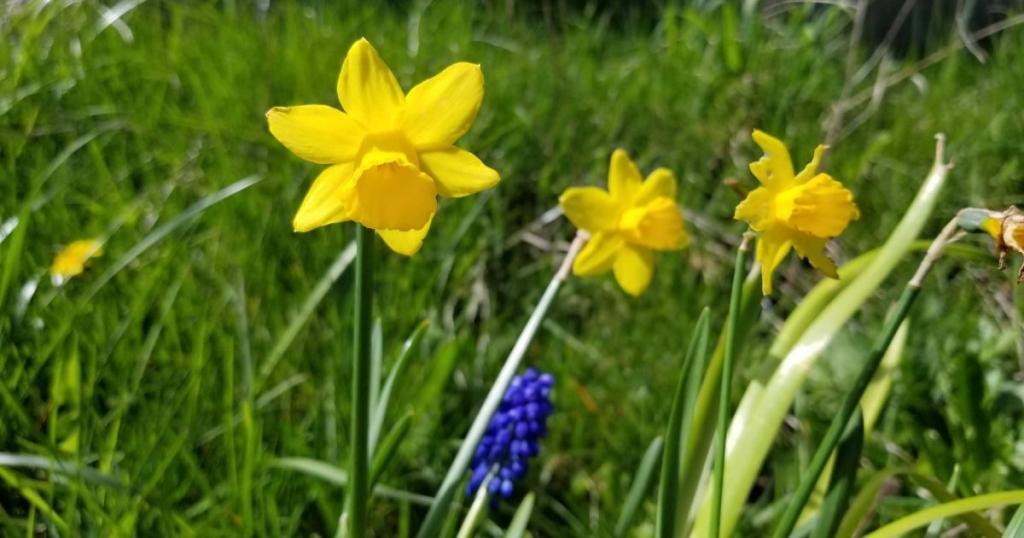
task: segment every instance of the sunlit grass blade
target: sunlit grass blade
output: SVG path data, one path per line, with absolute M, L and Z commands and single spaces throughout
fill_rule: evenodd
M 658 471 L 663 454 L 664 443 L 662 437 L 656 437 L 650 444 L 641 460 L 635 473 L 614 530 L 614 537 L 624 537 L 631 527 L 639 509 L 647 495 Z
M 63 533 L 71 533 L 70 528 L 67 523 L 53 507 L 34 489 L 22 478 L 17 474 L 10 471 L 4 468 L 0 468 L 0 479 L 10 487 L 19 492 L 24 499 L 41 512 L 60 529 Z
M 896 538 L 902 536 L 911 531 L 927 525 L 933 521 L 954 517 L 962 514 L 981 511 L 994 507 L 1008 505 L 1024 504 L 1024 490 L 1014 490 L 981 495 L 944 503 L 915 512 L 886 525 L 868 534 L 863 538 Z
M 818 515 L 811 538 L 832 538 L 841 521 L 841 516 L 846 510 L 855 483 L 865 436 L 864 420 L 860 412 L 856 412 L 842 440 L 837 448 L 828 491 Z
M 371 453 L 375 452 L 380 433 L 389 408 L 391 396 L 397 379 L 399 379 L 407 366 L 409 359 L 418 348 L 429 326 L 429 320 L 424 320 L 416 326 L 413 332 L 404 343 L 397 359 L 392 367 L 380 392 L 376 406 L 371 417 L 370 430 L 370 445 Z
M 664 538 L 673 538 L 675 533 L 678 497 L 680 460 L 683 459 L 683 445 L 682 432 L 687 431 L 692 420 L 693 407 L 697 397 L 707 360 L 710 333 L 709 310 L 704 308 L 691 333 L 691 338 L 680 373 L 665 434 L 665 446 L 659 482 L 657 509 L 657 536 Z
M 85 481 L 116 489 L 123 489 L 127 487 L 119 478 L 96 470 L 92 468 L 69 461 L 49 458 L 32 454 L 0 453 L 0 467 L 15 468 L 25 468 L 36 469 L 73 478 L 80 478 Z
M 523 538 L 526 532 L 535 502 L 535 494 L 531 491 L 522 500 L 517 509 L 504 534 L 504 538 Z
M 274 342 L 273 346 L 261 364 L 255 385 L 255 392 L 259 393 L 260 389 L 270 376 L 277 365 L 317 307 L 322 301 L 334 283 L 346 270 L 355 258 L 356 246 L 354 242 L 350 242 L 339 254 L 304 300 L 299 309 L 291 319 L 286 327 Z
M 866 481 L 850 504 L 834 536 L 836 538 L 852 538 L 858 529 L 867 524 L 867 519 L 887 483 L 900 476 L 904 476 L 940 502 L 951 502 L 958 499 L 941 482 L 932 477 L 915 472 L 913 468 L 890 468 L 876 473 Z M 975 513 L 966 513 L 958 516 L 971 530 L 974 535 L 990 538 L 998 538 L 1001 534 L 994 526 L 981 516 Z
M 488 483 L 494 478 L 492 477 L 484 481 L 484 482 L 478 490 L 465 516 L 457 534 L 455 538 L 472 538 L 475 534 L 475 529 L 484 518 L 487 511 Z
M 267 464 L 272 467 L 301 473 L 340 487 L 347 488 L 349 484 L 348 473 L 340 467 L 314 459 L 298 457 L 284 457 L 270 460 Z M 374 495 L 383 498 L 407 502 L 423 506 L 429 506 L 432 501 L 431 497 L 388 486 L 379 484 L 373 488 Z
M 578 235 L 571 245 L 560 267 L 548 285 L 515 343 L 486 397 L 443 480 L 429 511 L 417 535 L 421 538 L 438 536 L 445 517 L 449 512 L 459 484 L 465 475 L 473 454 L 490 421 L 511 381 L 518 369 L 528 347 L 540 326 L 562 283 L 567 276 L 574 260 L 586 241 Z
M 729 536 L 736 524 L 754 481 L 794 400 L 811 368 L 846 322 L 857 313 L 865 302 L 873 297 L 877 289 L 901 261 L 930 216 L 950 170 L 938 150 L 936 161 L 912 203 L 869 267 L 850 283 L 818 314 L 785 356 L 767 382 L 752 381 L 765 396 L 763 400 L 756 402 L 759 414 L 747 423 L 733 423 L 736 439 L 727 443 L 732 448 L 727 456 L 730 470 L 724 490 L 729 493 L 723 502 L 722 535 Z M 694 529 L 695 536 L 705 536 L 708 532 L 710 516 L 710 502 L 704 502 Z
M 1021 504 L 1016 511 L 1015 514 L 1008 525 L 1004 534 L 1003 535 L 1004 538 L 1024 538 L 1024 504 Z

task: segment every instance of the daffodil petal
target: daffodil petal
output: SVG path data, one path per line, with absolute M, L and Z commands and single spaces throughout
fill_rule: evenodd
M 617 254 L 624 245 L 624 240 L 616 233 L 598 232 L 591 236 L 573 263 L 573 273 L 578 276 L 595 276 L 611 270 Z
M 297 232 L 306 232 L 321 226 L 349 220 L 347 206 L 351 197 L 353 164 L 348 163 L 330 166 L 319 174 L 308 191 L 293 220 L 293 229 Z
M 827 174 L 819 174 L 806 183 L 792 190 L 797 191 L 794 196 L 780 197 L 777 213 L 783 216 L 788 224 L 797 230 L 822 238 L 834 237 L 842 233 L 851 221 L 859 218 L 859 211 L 854 201 L 853 194 L 840 183 Z
M 772 293 L 772 274 L 788 253 L 792 246 L 791 237 L 783 231 L 768 231 L 760 236 L 758 240 L 755 257 L 761 265 L 763 295 L 767 296 Z
M 753 133 L 754 142 L 764 151 L 764 156 L 759 160 L 750 164 L 750 170 L 764 186 L 771 188 L 782 188 L 792 183 L 794 179 L 794 171 L 789 153 L 784 143 L 762 131 L 756 129 Z
M 672 171 L 666 168 L 658 168 L 651 173 L 642 184 L 636 193 L 633 202 L 636 205 L 644 205 L 659 197 L 663 197 L 675 200 L 677 193 L 677 181 Z
M 642 177 L 638 169 L 625 150 L 617 149 L 612 153 L 609 172 L 609 192 L 615 200 L 626 205 L 631 205 L 633 198 L 640 189 L 642 184 Z
M 320 164 L 335 164 L 353 160 L 359 148 L 364 132 L 356 121 L 339 110 L 325 105 L 303 105 L 291 107 L 274 107 L 266 113 L 270 132 L 278 141 L 298 157 L 308 161 Z
M 767 188 L 759 187 L 749 193 L 745 199 L 735 208 L 734 219 L 747 222 L 753 230 L 760 232 L 765 230 L 771 221 L 772 215 L 771 209 L 774 195 Z
M 411 256 L 417 253 L 420 249 L 429 230 L 433 217 L 431 217 L 423 228 L 415 230 L 406 231 L 388 230 L 378 230 L 377 232 L 388 247 L 393 251 L 399 254 L 407 256 Z
M 392 72 L 371 44 L 362 37 L 349 50 L 343 63 L 337 85 L 338 97 L 346 112 L 361 123 L 366 130 L 381 131 L 393 128 L 405 100 L 402 90 Z
M 415 147 L 421 151 L 448 147 L 464 134 L 471 126 L 480 108 L 484 92 L 484 79 L 479 65 L 463 62 L 450 65 L 440 73 L 414 87 L 407 96 L 401 119 L 402 128 Z
M 434 180 L 414 165 L 401 158 L 397 158 L 395 152 L 373 151 L 361 158 L 359 167 L 353 173 L 352 195 L 347 207 L 350 218 L 369 228 L 376 230 L 384 229 L 406 231 L 421 229 L 436 211 L 436 186 Z
M 473 194 L 495 186 L 500 180 L 499 174 L 481 161 L 472 153 L 456 147 L 450 147 L 445 150 L 425 152 L 419 155 L 421 164 L 425 171 L 435 180 L 438 193 L 447 197 L 461 197 Z
M 596 187 L 570 187 L 560 197 L 559 202 L 566 216 L 577 228 L 591 232 L 596 232 L 615 229 L 617 227 L 621 210 L 619 205 L 606 190 Z
M 831 278 L 838 278 L 838 274 L 836 264 L 829 258 L 825 252 L 825 244 L 829 240 L 803 234 L 801 234 L 793 237 L 793 246 L 799 256 L 804 259 L 808 260 L 813 267 L 825 275 Z
M 815 176 L 822 157 L 824 153 L 829 147 L 825 145 L 818 145 L 815 149 L 812 159 L 799 174 L 795 177 L 795 183 L 801 184 L 809 180 Z
M 621 288 L 629 294 L 635 297 L 641 295 L 648 287 L 652 278 L 654 266 L 652 252 L 646 249 L 633 246 L 626 246 L 620 250 L 614 261 L 613 268 L 615 277 Z

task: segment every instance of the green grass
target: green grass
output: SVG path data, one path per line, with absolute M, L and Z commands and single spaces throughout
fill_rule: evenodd
M 412 409 L 411 430 L 382 479 L 389 486 L 428 496 L 435 491 L 494 375 L 560 256 L 517 239 L 572 184 L 603 184 L 611 150 L 626 147 L 645 171 L 667 165 L 677 173 L 694 243 L 680 255 L 661 255 L 650 292 L 631 300 L 608 278 L 568 282 L 526 359 L 558 377 L 557 408 L 538 468 L 527 483 L 536 496 L 529 528 L 538 536 L 595 536 L 612 531 L 645 447 L 663 430 L 688 334 L 703 305 L 711 306 L 714 332 L 724 320 L 733 252 L 743 226 L 730 218 L 738 196 L 721 182 L 730 177 L 754 185 L 745 165 L 759 155 L 748 134 L 757 126 L 786 140 L 801 163 L 823 139 L 832 106 L 843 92 L 850 20 L 839 9 L 798 7 L 781 16 L 723 16 L 722 9 L 668 8 L 656 14 L 583 8 L 530 9 L 516 2 L 474 7 L 448 1 L 392 5 L 273 2 L 265 12 L 245 2 L 143 3 L 103 28 L 100 2 L 26 2 L 0 7 L 0 222 L 17 222 L 0 243 L 0 452 L 46 456 L 99 471 L 65 479 L 34 467 L 0 465 L 0 535 L 30 535 L 29 524 L 46 525 L 63 535 L 285 536 L 333 533 L 344 493 L 334 484 L 273 465 L 275 458 L 305 457 L 338 465 L 346 452 L 352 274 L 343 274 L 271 368 L 265 368 L 304 302 L 351 239 L 352 229 L 338 225 L 299 236 L 290 232 L 291 217 L 318 168 L 293 157 L 267 133 L 263 113 L 272 105 L 336 102 L 334 86 L 343 53 L 359 35 L 371 39 L 406 88 L 454 61 L 482 63 L 487 93 L 478 121 L 461 143 L 503 174 L 499 187 L 478 197 L 445 201 L 422 253 L 410 260 L 389 254 L 379 257 L 376 314 L 382 318 L 386 365 L 396 360 L 400 343 L 426 318 L 432 325 L 392 396 L 391 424 Z M 1023 293 L 987 264 L 940 263 L 913 315 L 907 347 L 886 411 L 863 448 L 867 468 L 914 465 L 964 498 L 1024 484 Z M 835 142 L 826 168 L 854 191 L 863 215 L 836 244 L 843 261 L 877 246 L 899 220 L 931 163 L 934 132 L 946 132 L 955 167 L 929 233 L 965 204 L 998 208 L 1024 201 L 1024 69 L 1019 58 L 1024 30 L 1015 26 L 999 36 L 985 65 L 959 51 L 886 91 L 873 109 L 861 104 L 844 117 L 864 119 Z M 764 535 L 832 416 L 888 306 L 916 263 L 908 260 L 834 341 L 794 407 L 801 428 L 782 431 L 737 534 Z M 781 321 L 819 277 L 796 260 L 789 260 L 736 367 L 738 384 L 767 369 L 767 346 Z M 45 273 L 59 245 L 92 235 L 110 238 L 90 270 L 58 290 Z M 407 500 L 376 497 L 370 517 L 380 537 L 415 531 L 426 509 Z M 891 521 L 927 503 L 905 484 L 879 505 L 876 521 Z M 183 212 L 250 175 L 262 180 L 184 219 Z M 562 219 L 534 232 L 559 247 L 572 236 Z M 654 501 L 650 497 L 636 520 L 653 527 Z M 504 527 L 515 512 L 512 503 L 490 516 Z M 914 65 L 914 57 L 885 63 L 890 73 Z M 874 73 L 851 92 L 870 91 Z M 37 282 L 29 303 L 18 299 Z

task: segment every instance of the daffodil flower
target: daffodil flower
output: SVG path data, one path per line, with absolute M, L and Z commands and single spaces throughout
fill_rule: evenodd
M 1001 212 L 984 209 L 968 208 L 961 211 L 959 221 L 960 226 L 967 231 L 974 232 L 982 231 L 989 234 L 994 240 L 999 256 L 999 267 L 1002 271 L 1006 266 L 1006 259 L 1010 251 L 1014 251 L 1024 255 L 1024 211 L 1012 206 L 1006 210 Z M 1018 271 L 1018 283 L 1024 283 L 1024 263 Z
M 573 263 L 573 273 L 579 276 L 591 276 L 603 274 L 611 270 L 620 286 L 629 294 L 639 297 L 647 288 L 653 275 L 654 263 L 653 251 L 681 250 L 688 242 L 681 211 L 676 202 L 676 180 L 672 172 L 665 168 L 658 168 L 644 180 L 636 166 L 623 149 L 612 152 L 607 191 L 598 187 L 571 187 L 564 192 L 560 199 L 560 204 L 568 219 L 578 228 L 590 234 L 590 239 Z
M 747 222 L 758 235 L 756 258 L 761 265 L 763 294 L 768 296 L 772 291 L 772 273 L 792 248 L 814 267 L 830 278 L 838 278 L 835 264 L 824 252 L 826 242 L 842 233 L 851 221 L 858 219 L 860 215 L 851 192 L 828 174 L 818 173 L 817 169 L 826 146 L 820 144 L 815 150 L 812 160 L 799 174 L 795 174 L 789 153 L 783 142 L 759 130 L 754 130 L 753 139 L 765 154 L 761 159 L 750 164 L 750 170 L 762 185 L 750 193 L 736 208 L 734 218 Z
M 66 280 L 82 273 L 88 260 L 102 254 L 102 242 L 97 239 L 84 239 L 72 242 L 61 249 L 54 258 L 50 269 L 51 277 L 55 285 L 62 285 Z
M 359 39 L 350 49 L 342 65 L 336 89 L 343 111 L 323 104 L 273 108 L 267 112 L 270 133 L 297 156 L 313 163 L 330 165 L 314 181 L 292 222 L 296 232 L 303 232 L 329 224 L 352 220 L 377 232 L 392 250 L 408 256 L 419 250 L 437 208 L 436 196 L 461 197 L 495 186 L 500 176 L 471 153 L 453 145 L 473 123 L 483 99 L 483 76 L 479 65 L 463 62 L 455 63 L 405 94 L 390 69 L 367 40 Z

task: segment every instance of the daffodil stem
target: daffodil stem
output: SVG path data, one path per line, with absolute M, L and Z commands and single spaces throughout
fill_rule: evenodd
M 716 441 L 716 453 L 714 461 L 714 488 L 710 526 L 710 538 L 718 538 L 720 534 L 721 511 L 724 481 L 727 432 L 730 419 L 729 407 L 733 366 L 735 357 L 736 334 L 743 288 L 744 271 L 750 238 L 750 234 L 745 234 L 736 255 L 725 334 L 724 354 L 720 387 L 720 394 Z
M 887 318 L 880 334 L 863 365 L 853 385 L 846 394 L 839 409 L 806 470 L 781 519 L 773 534 L 773 538 L 786 538 L 790 536 L 806 503 L 827 463 L 840 441 L 847 425 L 858 408 L 860 400 L 875 374 L 887 349 L 920 292 L 924 279 L 947 245 L 958 238 L 958 216 L 948 224 L 932 243 L 921 263 Z
M 351 421 L 350 435 L 348 513 L 349 537 L 360 538 L 366 536 L 367 504 L 369 493 L 368 437 L 369 431 L 370 382 L 370 350 L 371 316 L 373 289 L 373 231 L 356 224 L 356 240 L 354 322 L 353 352 L 352 358 Z

